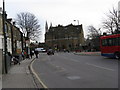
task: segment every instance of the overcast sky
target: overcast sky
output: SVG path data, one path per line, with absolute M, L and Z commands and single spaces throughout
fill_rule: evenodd
M 44 33 L 45 22 L 46 22 L 47 20 L 48 24 L 49 27 L 51 22 L 53 26 L 60 24 L 64 26 L 65 26 L 72 23 L 72 24 L 77 25 L 78 23 L 77 21 L 75 22 L 74 20 L 79 20 L 79 24 L 83 24 L 83 28 L 86 36 L 87 30 L 86 26 L 92 25 L 97 28 L 98 28 L 102 25 L 101 24 L 102 21 L 104 17 L 105 19 L 105 13 L 108 13 L 112 8 L 113 7 L 117 8 L 118 6 L 118 1 L 120 0 L 5 0 L 5 8 L 9 18 L 11 18 L 15 19 L 17 14 L 21 12 L 29 12 L 34 14 L 38 19 L 40 21 L 42 33 Z M 42 34 L 40 40 L 41 42 L 44 41 L 44 38 Z M 2 0 L 0 0 L 0 7 L 2 7 Z

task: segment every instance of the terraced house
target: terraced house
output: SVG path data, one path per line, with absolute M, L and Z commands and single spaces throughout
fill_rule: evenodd
M 0 12 L 0 73 L 2 73 L 2 66 L 3 54 L 3 38 L 2 25 L 2 14 Z
M 13 55 L 17 55 L 20 59 L 21 55 L 20 57 L 22 50 L 22 33 L 19 28 L 16 27 L 14 22 L 12 22 L 12 19 L 7 19 L 7 13 L 5 16 L 5 29 L 7 40 L 6 38 L 7 46 L 7 52 L 9 52 Z M 0 12 L 0 56 L 1 60 L 0 58 L 1 62 L 0 60 L 1 64 L 0 62 L 1 65 L 0 66 L 3 68 L 0 68 L 1 73 L 4 73 L 5 68 L 7 68 L 8 71 L 11 65 L 11 60 L 9 55 L 7 53 L 6 59 L 6 63 L 5 63 L 4 56 L 4 39 L 3 32 L 2 15 Z M 6 64 L 7 67 L 5 67 L 5 65 Z

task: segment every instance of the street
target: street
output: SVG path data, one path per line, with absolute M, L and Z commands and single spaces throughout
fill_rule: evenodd
M 33 64 L 33 68 L 36 73 L 45 85 L 49 88 L 118 88 L 118 60 L 106 58 L 101 56 L 90 56 L 76 55 L 73 53 L 55 53 L 55 55 L 48 55 L 45 53 L 40 53 L 39 56 L 39 58 L 35 60 L 35 61 Z

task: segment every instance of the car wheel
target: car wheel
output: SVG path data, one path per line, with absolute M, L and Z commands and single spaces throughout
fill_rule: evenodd
M 120 59 L 120 53 L 115 53 L 115 57 L 116 59 Z

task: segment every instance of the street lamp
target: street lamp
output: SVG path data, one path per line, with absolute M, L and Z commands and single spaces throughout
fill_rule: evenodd
M 52 29 L 52 47 L 50 48 L 53 48 L 53 44 L 55 43 L 53 43 L 54 35 L 54 29 Z
M 4 54 L 5 67 L 5 73 L 7 73 L 8 72 L 7 67 L 7 40 L 6 31 L 8 30 L 4 30 L 8 28 L 5 28 L 5 4 L 4 0 L 3 1 L 3 13 L 2 17 L 3 25 L 3 29 L 4 41 L 4 52 L 3 50 Z
M 79 24 L 79 20 L 73 20 L 76 21 L 78 22 L 78 26 Z

